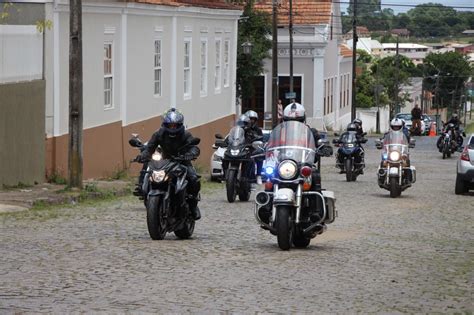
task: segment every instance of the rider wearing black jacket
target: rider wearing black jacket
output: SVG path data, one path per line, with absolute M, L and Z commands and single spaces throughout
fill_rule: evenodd
M 252 110 L 248 110 L 245 114 L 249 119 L 249 127 L 245 130 L 246 136 L 246 142 L 251 143 L 257 140 L 263 140 L 263 134 L 262 130 L 258 125 L 258 114 Z M 257 184 L 262 184 L 261 175 L 260 175 L 262 171 L 264 158 L 255 158 L 255 162 L 257 167 L 257 174 L 256 178 Z
M 351 132 L 356 132 L 356 139 L 359 143 L 359 145 L 362 150 L 362 152 L 364 152 L 364 150 L 361 144 L 360 143 L 364 140 L 363 133 L 358 131 L 362 131 L 362 127 L 358 128 L 356 124 L 353 122 L 354 123 L 349 123 L 346 129 L 346 131 L 341 134 L 339 138 L 338 142 L 341 143 L 344 136 L 348 135 Z M 354 162 L 358 163 L 364 163 L 364 153 L 362 153 L 359 157 L 361 159 Z M 337 152 L 336 154 L 336 158 L 337 162 L 342 164 L 344 161 L 340 159 L 342 158 Z M 363 168 L 360 173 L 363 174 Z M 341 170 L 341 174 L 345 171 Z
M 174 108 L 169 109 L 163 116 L 162 127 L 154 133 L 148 142 L 146 148 L 139 157 L 139 161 L 147 162 L 155 151 L 159 144 L 162 150 L 163 158 L 177 157 L 181 157 L 185 160 L 181 163 L 187 167 L 187 177 L 188 183 L 187 190 L 189 194 L 188 199 L 189 206 L 195 220 L 199 220 L 201 216 L 199 208 L 197 205 L 199 200 L 200 183 L 199 178 L 191 162 L 200 155 L 200 149 L 195 145 L 189 145 L 193 137 L 190 132 L 185 130 L 184 124 L 184 116 Z

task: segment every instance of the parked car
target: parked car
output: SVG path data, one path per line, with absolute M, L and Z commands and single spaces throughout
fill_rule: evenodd
M 226 148 L 217 147 L 213 145 L 213 147 L 215 150 L 211 157 L 210 166 L 210 177 L 212 181 L 219 181 L 223 180 L 223 176 L 224 176 L 222 168 L 222 159 L 226 150 Z M 271 130 L 262 129 L 263 135 L 263 141 L 265 145 L 268 141 L 271 131 Z
M 455 193 L 460 194 L 467 193 L 470 189 L 474 189 L 474 132 L 468 138 L 461 154 L 457 162 L 457 172 L 455 186 Z
M 406 128 L 411 129 L 412 125 L 412 115 L 409 113 L 398 113 L 400 114 L 396 114 L 396 118 L 403 119 L 405 122 Z M 424 116 L 423 118 L 421 121 L 421 134 L 423 135 L 427 131 L 424 119 Z M 423 115 L 425 116 L 427 115 Z

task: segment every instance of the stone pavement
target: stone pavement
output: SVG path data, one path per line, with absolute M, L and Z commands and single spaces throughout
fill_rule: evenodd
M 192 240 L 179 240 L 171 233 L 162 241 L 152 241 L 148 234 L 143 203 L 132 197 L 118 198 L 109 202 L 89 203 L 74 207 L 58 207 L 50 211 L 0 215 L 0 314 L 44 313 L 163 314 L 254 314 L 259 313 L 308 314 L 471 314 L 474 310 L 474 236 L 472 226 L 474 219 L 474 191 L 464 195 L 454 195 L 454 189 L 457 153 L 453 158 L 443 160 L 435 148 L 435 138 L 417 138 L 417 146 L 412 152 L 412 162 L 417 168 L 417 182 L 395 199 L 376 185 L 376 171 L 381 152 L 374 149 L 373 138 L 366 144 L 366 172 L 354 182 L 348 182 L 334 167 L 334 157 L 322 161 L 322 186 L 335 192 L 339 216 L 326 233 L 315 238 L 307 249 L 279 250 L 274 236 L 260 228 L 253 217 L 253 202 L 227 203 L 223 183 L 204 190 L 200 204 L 203 217 L 197 224 Z

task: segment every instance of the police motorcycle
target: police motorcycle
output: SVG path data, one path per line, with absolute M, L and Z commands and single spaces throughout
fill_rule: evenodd
M 333 144 L 338 147 L 336 155 L 336 167 L 340 169 L 342 173 L 346 173 L 346 182 L 356 181 L 357 177 L 362 174 L 365 167 L 364 158 L 364 151 L 361 145 L 362 143 L 366 143 L 367 139 L 357 137 L 357 132 L 351 130 L 343 133 L 340 139 L 333 139 Z M 366 133 L 363 133 L 362 136 L 366 136 Z M 339 134 L 335 133 L 335 136 L 339 136 Z
M 247 143 L 245 137 L 245 132 L 243 128 L 239 126 L 234 126 L 230 131 L 225 141 L 220 134 L 215 134 L 216 138 L 215 147 L 226 147 L 222 160 L 222 164 L 226 188 L 226 194 L 228 202 L 233 203 L 236 199 L 237 194 L 240 201 L 247 201 L 250 199 L 251 191 L 251 185 L 255 180 L 255 162 L 251 155 L 254 147 L 262 142 L 255 140 L 255 144 Z
M 334 192 L 321 189 L 319 173 L 315 170 L 319 167 L 315 164 L 315 158 L 332 155 L 332 147 L 328 145 L 327 140 L 320 140 L 317 147 L 314 141 L 314 137 L 310 129 L 306 124 L 296 121 L 285 121 L 274 128 L 270 135 L 265 151 L 264 171 L 266 175 L 265 190 L 258 193 L 255 199 L 255 218 L 262 228 L 277 236 L 278 246 L 283 250 L 289 250 L 292 245 L 298 248 L 308 247 L 311 239 L 322 233 L 326 230 L 326 224 L 333 223 L 337 214 L 335 208 Z
M 141 176 L 144 176 L 141 189 L 144 199 L 145 206 L 147 211 L 147 225 L 150 237 L 154 240 L 162 240 L 168 232 L 173 232 L 178 238 L 187 239 L 191 237 L 194 231 L 195 221 L 188 205 L 188 198 L 186 189 L 188 182 L 186 179 L 187 173 L 187 167 L 181 163 L 187 161 L 181 156 L 174 156 L 164 160 L 160 147 L 158 147 L 142 171 Z M 143 151 L 145 144 L 143 144 L 136 134 L 128 141 L 131 146 L 136 147 Z M 200 138 L 194 138 L 186 145 L 179 149 L 180 152 L 189 146 L 200 144 Z M 138 157 L 131 162 L 139 162 Z
M 377 149 L 382 149 L 381 162 L 378 169 L 378 183 L 379 187 L 390 191 L 390 197 L 395 198 L 400 196 L 402 192 L 416 182 L 416 170 L 414 166 L 410 165 L 409 152 L 409 148 L 415 148 L 415 140 L 411 139 L 409 143 L 402 129 L 399 130 L 391 130 L 386 134 L 382 140 L 377 140 L 376 145 Z

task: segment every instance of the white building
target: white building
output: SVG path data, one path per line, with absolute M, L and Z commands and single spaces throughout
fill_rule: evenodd
M 138 153 L 127 144 L 131 133 L 139 133 L 145 141 L 160 127 L 160 115 L 168 108 L 175 107 L 184 113 L 186 126 L 196 136 L 201 138 L 202 161 L 207 164 L 215 132 L 225 132 L 235 118 L 235 86 L 238 18 L 241 14 L 241 8 L 222 1 L 145 0 L 127 1 L 100 0 L 92 2 L 83 1 L 82 31 L 83 59 L 83 134 L 84 178 L 110 175 L 129 166 L 129 160 Z M 36 7 L 43 10 L 45 20 L 52 21 L 52 29 L 46 30 L 44 38 L 44 76 L 46 83 L 46 166 L 49 172 L 67 173 L 69 98 L 69 2 L 64 0 L 34 0 Z M 16 46 L 19 52 L 24 47 Z M 31 0 L 25 6 L 32 5 Z M 18 3 L 19 9 L 24 4 Z

